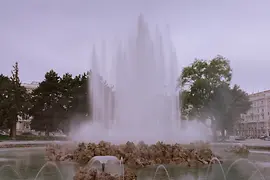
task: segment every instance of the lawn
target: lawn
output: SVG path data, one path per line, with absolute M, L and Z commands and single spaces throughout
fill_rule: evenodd
M 53 140 L 60 141 L 68 140 L 68 138 L 67 137 L 63 137 L 47 136 L 43 136 L 27 135 L 17 135 L 16 138 L 17 141 L 47 141 L 45 140 L 50 141 L 55 141 Z M 9 136 L 5 135 L 0 135 L 0 141 L 5 141 L 12 140 Z

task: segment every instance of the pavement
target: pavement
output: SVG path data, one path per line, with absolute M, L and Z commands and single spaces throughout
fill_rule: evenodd
M 61 144 L 70 143 L 70 141 L 1 141 L 0 143 L 0 147 L 2 145 L 17 144 L 23 144 L 21 145 L 28 144 L 50 144 L 54 143 L 57 144 Z
M 229 145 L 242 144 L 247 146 L 260 147 L 270 147 L 270 141 L 267 141 L 259 139 L 247 139 L 243 141 L 229 141 L 225 142 L 211 143 L 213 145 Z

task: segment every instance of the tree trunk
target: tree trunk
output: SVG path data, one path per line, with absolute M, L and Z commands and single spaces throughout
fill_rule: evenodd
M 212 129 L 213 139 L 213 141 L 216 142 L 218 140 L 217 135 L 216 128 L 214 126 Z
M 71 128 L 71 126 L 70 128 L 71 124 L 70 119 L 66 118 L 65 118 L 64 122 L 65 121 L 62 128 L 60 128 L 63 132 L 64 134 L 68 134 L 70 132 Z
M 216 124 L 215 120 L 211 119 L 211 126 L 213 138 L 214 143 L 215 142 L 218 140 L 217 135 L 217 131 L 216 133 L 217 128 L 216 130 Z
M 236 135 L 235 130 L 235 126 L 228 126 L 230 127 L 226 127 L 226 132 L 227 134 L 225 135 L 229 136 Z
M 45 136 L 48 137 L 49 137 L 49 130 L 47 126 L 45 126 Z
M 16 138 L 16 121 L 13 120 L 11 123 L 10 130 L 10 136 L 14 141 Z
M 221 132 L 222 138 L 225 139 L 225 129 L 223 128 L 222 127 Z
M 50 130 L 46 129 L 45 134 L 46 137 L 49 137 L 49 131 Z

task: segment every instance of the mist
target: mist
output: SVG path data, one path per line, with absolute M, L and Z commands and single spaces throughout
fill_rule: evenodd
M 187 121 L 183 122 L 180 118 L 179 88 L 178 79 L 180 72 L 178 68 L 178 59 L 168 31 L 160 31 L 158 27 L 152 32 L 143 16 L 142 14 L 138 18 L 135 34 L 126 37 L 126 40 L 114 45 L 116 48 L 114 54 L 108 55 L 106 52 L 107 49 L 104 43 L 100 51 L 94 44 L 91 61 L 91 74 L 89 87 L 91 103 L 91 120 L 74 129 L 71 134 L 72 140 L 79 141 L 97 142 L 101 140 L 116 143 L 124 143 L 128 141 L 136 142 L 143 141 L 146 143 L 154 143 L 161 141 L 168 143 L 188 143 L 200 140 L 206 141 L 209 137 L 208 127 L 198 121 Z M 125 39 L 125 36 L 119 39 Z

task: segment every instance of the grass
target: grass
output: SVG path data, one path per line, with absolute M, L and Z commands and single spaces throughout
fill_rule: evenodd
M 56 140 L 59 141 L 63 141 L 68 140 L 67 137 L 61 137 L 47 136 L 43 136 L 27 135 L 17 135 L 16 138 L 17 141 L 52 141 Z M 6 135 L 0 135 L 0 141 L 6 141 L 11 140 L 13 139 Z

